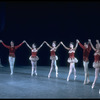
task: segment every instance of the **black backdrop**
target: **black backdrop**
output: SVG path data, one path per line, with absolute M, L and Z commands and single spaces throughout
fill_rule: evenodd
M 2 39 L 3 40 L 5 44 L 9 45 L 9 44 L 12 39 L 15 43 L 15 45 L 16 45 L 20 43 L 24 40 L 25 40 L 31 45 L 33 44 L 31 43 L 36 43 L 37 47 L 45 40 L 46 41 L 51 45 L 51 44 L 53 40 L 57 41 L 57 45 L 62 40 L 67 47 L 71 41 L 75 43 L 76 43 L 76 39 L 80 40 L 82 44 L 89 38 L 91 39 L 94 45 L 95 45 L 96 41 L 94 40 L 99 39 L 100 33 L 100 2 L 49 2 L 26 2 L 22 1 L 24 2 L 0 2 L 0 39 Z M 16 61 L 15 65 L 17 66 L 22 65 L 30 65 L 29 57 L 31 54 L 31 52 L 28 47 L 24 44 L 23 46 L 19 48 L 16 52 Z M 50 65 L 50 58 L 49 60 L 50 53 L 49 49 L 45 44 L 40 50 L 38 53 L 40 60 L 38 61 L 38 65 L 41 66 L 46 66 Z M 56 54 L 58 55 L 59 59 L 57 62 L 59 66 L 66 66 L 68 65 L 67 61 L 68 55 L 68 51 L 66 51 L 61 45 L 57 50 Z M 7 49 L 0 44 L 0 57 L 3 65 L 8 65 L 8 49 Z M 77 65 L 80 67 L 82 66 L 82 59 L 83 51 L 78 45 L 75 56 L 77 57 L 79 61 Z M 92 66 L 93 58 L 94 60 L 93 55 L 94 51 L 92 50 L 90 54 L 90 67 Z

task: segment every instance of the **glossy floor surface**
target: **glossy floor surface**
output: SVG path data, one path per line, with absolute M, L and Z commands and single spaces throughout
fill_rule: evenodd
M 68 73 L 69 68 L 67 67 L 65 67 L 59 66 L 59 76 L 57 79 L 55 76 L 55 72 L 54 68 L 50 79 L 47 78 L 49 72 L 50 66 L 38 66 L 37 70 L 38 74 L 39 75 L 31 77 L 31 66 L 21 66 L 17 67 L 15 66 L 14 70 L 14 74 L 12 77 L 10 74 L 10 70 L 8 65 L 8 67 L 3 66 L 5 67 L 0 67 L 0 98 L 31 98 L 29 99 L 34 98 L 54 98 L 70 98 L 74 99 L 76 98 L 80 99 L 89 98 L 100 98 L 99 90 L 100 86 L 100 76 L 99 76 L 95 86 L 94 89 L 91 89 L 91 86 L 94 79 L 94 68 L 89 68 L 90 82 L 88 85 L 83 85 L 84 77 L 84 72 L 83 67 L 79 68 L 76 68 L 77 72 L 77 77 L 75 81 L 74 82 L 73 73 L 71 74 L 69 82 L 66 81 L 66 80 Z

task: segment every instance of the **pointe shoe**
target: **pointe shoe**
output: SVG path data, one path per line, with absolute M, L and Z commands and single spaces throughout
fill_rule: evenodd
M 31 76 L 33 76 L 33 73 L 31 73 Z
M 69 78 L 67 78 L 67 83 L 69 80 Z
M 50 78 L 50 74 L 48 74 L 48 78 Z
M 30 75 L 33 76 L 33 74 Z
M 34 74 L 37 76 L 37 73 Z
M 88 79 L 87 82 L 87 84 L 91 81 Z
M 58 72 L 56 75 L 56 79 L 58 76 Z
M 83 84 L 86 85 L 86 81 L 85 80 Z
M 13 73 L 10 73 L 10 75 L 13 75 Z
M 75 81 L 77 76 L 75 74 L 74 79 Z
M 93 89 L 95 85 L 93 82 L 91 89 L 92 88 Z

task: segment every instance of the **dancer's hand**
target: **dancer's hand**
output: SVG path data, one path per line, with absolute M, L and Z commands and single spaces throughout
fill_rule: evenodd
M 88 39 L 89 42 L 91 42 L 91 39 Z
M 46 41 L 43 42 L 46 43 Z
M 80 40 L 76 39 L 76 42 L 79 43 L 79 41 Z
M 4 41 L 0 40 L 0 43 Z
M 26 43 L 25 39 L 23 42 L 24 43 Z
M 44 43 L 47 43 L 45 40 Z
M 62 40 L 60 43 L 63 44 Z
M 49 44 L 45 41 L 43 42 L 46 43 L 47 46 Z

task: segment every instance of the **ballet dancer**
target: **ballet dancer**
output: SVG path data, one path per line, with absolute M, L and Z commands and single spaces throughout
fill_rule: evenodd
M 24 41 L 20 44 L 16 46 L 14 46 L 14 42 L 12 41 L 10 42 L 10 46 L 9 46 L 5 44 L 4 43 L 2 40 L 0 40 L 0 44 L 1 42 L 3 46 L 9 49 L 9 58 L 10 70 L 11 71 L 10 75 L 13 75 L 14 66 L 15 60 L 15 52 L 21 45 L 22 47 L 22 44 L 26 41 Z
M 96 48 L 94 47 L 90 39 L 88 40 L 92 48 L 95 52 L 94 55 L 94 59 L 93 66 L 95 69 L 95 76 L 94 81 L 91 88 L 93 89 L 95 85 L 96 81 L 97 80 L 100 68 L 100 46 L 96 40 L 97 44 L 96 42 Z
M 29 61 L 30 59 L 32 66 L 32 70 L 31 75 L 32 77 L 34 73 L 37 77 L 37 62 L 39 59 L 39 57 L 37 55 L 38 50 L 40 50 L 40 49 L 43 45 L 45 42 L 43 42 L 37 49 L 35 43 L 31 45 L 33 46 L 31 48 L 28 43 L 25 41 L 26 45 L 30 48 L 28 49 L 31 49 L 31 56 L 29 57 Z
M 89 59 L 88 60 L 91 49 L 91 47 L 89 43 L 88 42 L 84 42 L 84 45 L 81 44 L 79 40 L 77 41 L 79 41 L 79 45 L 83 50 L 83 63 L 85 75 L 84 84 L 83 82 L 84 85 L 89 83 L 90 82 L 89 77 L 88 69 Z
M 74 49 L 74 45 L 73 42 L 70 42 L 70 48 L 66 47 L 63 43 L 62 41 L 61 43 L 66 50 L 69 50 L 68 54 L 69 52 L 69 57 L 67 61 L 68 61 L 69 64 L 70 62 L 70 66 L 69 73 L 67 79 L 68 82 L 69 80 L 69 78 L 71 74 L 73 69 L 74 69 L 74 80 L 76 80 L 76 72 L 75 63 L 79 62 L 78 61 L 78 59 L 74 57 L 76 49 L 77 49 L 79 41 L 77 39 L 76 41 L 76 45 Z
M 56 41 L 54 41 L 52 42 L 52 46 L 50 46 L 45 40 L 45 42 L 50 49 L 51 54 L 50 58 L 51 62 L 51 66 L 50 71 L 48 75 L 48 78 L 50 78 L 52 70 L 53 70 L 53 66 L 55 66 L 56 74 L 56 79 L 58 76 L 58 67 L 56 61 L 57 59 L 58 61 L 58 57 L 55 53 L 59 46 L 60 46 L 60 42 L 56 47 Z

